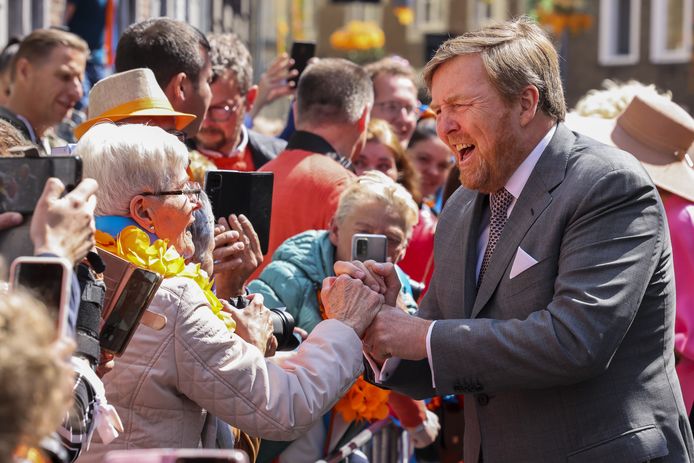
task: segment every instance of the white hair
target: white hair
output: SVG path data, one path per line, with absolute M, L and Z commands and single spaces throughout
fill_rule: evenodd
M 102 123 L 91 127 L 79 141 L 74 154 L 81 157 L 83 162 L 83 176 L 93 178 L 98 182 L 96 215 L 129 215 L 131 199 L 136 195 L 146 192 L 157 192 L 171 189 L 172 184 L 188 164 L 188 149 L 173 135 L 158 127 L 138 124 L 126 124 L 118 126 L 110 123 Z
M 619 116 L 626 108 L 636 95 L 643 96 L 660 96 L 671 100 L 672 97 L 670 92 L 665 92 L 661 94 L 653 84 L 647 85 L 635 80 L 630 80 L 625 83 L 621 83 L 607 79 L 602 82 L 603 89 L 592 89 L 576 103 L 575 111 L 578 115 L 588 117 L 598 117 L 608 119 L 613 119 Z
M 409 237 L 412 229 L 418 220 L 418 207 L 411 195 L 404 187 L 380 171 L 367 171 L 345 189 L 341 194 L 335 216 L 335 220 L 339 224 L 359 206 L 372 199 L 377 199 L 384 203 L 388 209 L 398 214 L 405 225 L 404 234 Z

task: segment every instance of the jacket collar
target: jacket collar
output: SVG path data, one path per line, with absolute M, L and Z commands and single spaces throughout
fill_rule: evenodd
M 337 153 L 335 149 L 323 138 L 313 133 L 305 131 L 298 130 L 293 133 L 288 142 L 286 150 L 301 150 L 325 155 L 334 160 L 350 171 L 355 172 L 350 160 Z

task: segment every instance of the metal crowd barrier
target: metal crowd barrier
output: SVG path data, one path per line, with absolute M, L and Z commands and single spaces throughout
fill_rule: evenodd
M 315 463 L 341 463 L 358 451 L 362 452 L 367 458 L 369 463 L 407 463 L 414 450 L 407 433 L 393 423 L 390 419 L 387 418 L 373 423 L 326 459 Z

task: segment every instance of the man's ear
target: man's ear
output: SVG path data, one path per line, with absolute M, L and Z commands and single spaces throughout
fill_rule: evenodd
M 164 90 L 165 93 L 169 101 L 175 110 L 179 107 L 181 103 L 185 101 L 186 97 L 186 84 L 189 80 L 185 72 L 181 72 L 174 75 L 169 81 Z
M 370 109 L 368 105 L 364 108 L 362 115 L 358 121 L 358 123 L 359 133 L 363 133 L 366 129 L 369 123 L 370 117 Z
M 296 97 L 292 103 L 292 107 L 293 121 L 296 128 L 299 129 L 299 125 L 300 123 L 297 110 L 298 108 L 297 100 Z
M 250 112 L 252 109 L 254 104 L 257 97 L 258 89 L 258 85 L 254 85 L 249 88 L 249 89 L 246 94 L 245 99 L 245 104 L 246 112 Z
M 136 195 L 131 199 L 129 207 L 131 217 L 143 230 L 150 232 L 154 232 L 154 225 L 152 219 L 151 209 L 147 206 L 147 199 L 141 195 Z
M 17 60 L 15 64 L 15 78 L 13 83 L 19 81 L 26 81 L 31 73 L 33 69 L 32 64 L 26 58 L 22 57 Z
M 329 239 L 331 243 L 335 246 L 337 246 L 338 241 L 338 237 L 339 231 L 335 217 L 333 217 L 330 222 L 329 227 Z
M 523 128 L 532 121 L 536 114 L 539 102 L 539 90 L 533 85 L 527 85 L 522 91 L 520 95 L 520 124 Z

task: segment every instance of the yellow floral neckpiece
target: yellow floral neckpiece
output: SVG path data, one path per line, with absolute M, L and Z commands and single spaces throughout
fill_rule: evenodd
M 186 264 L 184 258 L 178 253 L 174 247 L 169 245 L 167 240 L 158 239 L 151 243 L 148 235 L 138 227 L 131 225 L 121 230 L 115 238 L 107 233 L 97 230 L 95 235 L 97 247 L 113 253 L 139 267 L 159 273 L 165 278 L 176 276 L 190 278 L 199 286 L 205 295 L 211 309 L 218 318 L 223 321 L 229 330 L 234 331 L 235 323 L 229 314 L 223 311 L 223 306 L 212 290 L 213 283 L 205 271 L 201 269 L 199 264 Z

